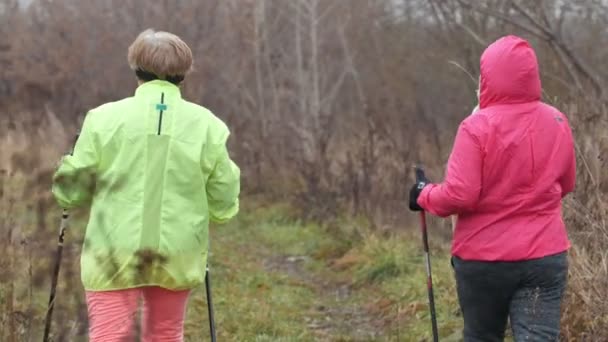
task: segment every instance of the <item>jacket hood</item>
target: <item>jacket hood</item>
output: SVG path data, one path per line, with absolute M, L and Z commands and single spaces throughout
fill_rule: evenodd
M 510 104 L 531 102 L 541 100 L 541 84 L 537 59 L 535 52 L 527 41 L 513 35 L 500 38 L 489 46 L 481 56 L 480 65 L 480 108 L 498 104 Z

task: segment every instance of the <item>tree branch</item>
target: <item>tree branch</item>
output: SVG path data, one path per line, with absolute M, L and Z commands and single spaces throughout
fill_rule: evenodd
M 529 21 L 532 26 L 527 25 L 495 11 L 473 5 L 463 0 L 457 0 L 464 6 L 480 13 L 492 16 L 515 26 L 549 43 L 558 56 L 573 80 L 577 85 L 577 87 L 582 93 L 583 87 L 577 72 L 591 82 L 591 84 L 597 95 L 604 96 L 605 92 L 601 83 L 594 75 L 596 74 L 568 45 L 548 28 L 537 20 L 518 3 L 513 0 L 511 2 L 512 7 Z
M 457 0 L 462 6 L 470 9 L 479 13 L 488 15 L 508 23 L 537 37 L 543 40 L 547 40 L 546 35 L 538 31 L 534 28 L 517 21 L 513 19 L 498 12 L 490 10 L 486 8 L 480 8 L 479 6 L 475 6 L 463 0 Z

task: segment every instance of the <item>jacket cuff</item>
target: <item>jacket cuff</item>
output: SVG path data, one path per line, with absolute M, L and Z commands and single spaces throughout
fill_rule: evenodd
M 210 209 L 210 220 L 215 223 L 220 223 L 218 224 L 226 223 L 237 215 L 239 211 L 239 201 L 240 200 L 236 199 L 234 204 L 228 208 L 220 211 L 213 211 L 213 213 Z

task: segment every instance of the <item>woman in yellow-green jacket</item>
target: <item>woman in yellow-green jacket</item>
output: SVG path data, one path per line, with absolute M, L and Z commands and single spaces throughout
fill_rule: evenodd
M 183 337 L 183 321 L 189 291 L 204 281 L 208 244 L 208 221 L 225 222 L 237 214 L 240 183 L 240 169 L 231 161 L 226 147 L 229 131 L 225 124 L 207 109 L 182 99 L 179 85 L 192 67 L 191 49 L 178 37 L 170 33 L 147 30 L 140 34 L 129 48 L 128 60 L 140 83 L 133 97 L 102 105 L 87 114 L 72 156 L 64 157 L 54 178 L 53 193 L 60 205 L 67 209 L 91 203 L 91 210 L 81 257 L 81 275 L 87 298 L 90 341 L 122 341 L 131 336 L 139 299 L 143 297 L 143 341 L 181 341 Z

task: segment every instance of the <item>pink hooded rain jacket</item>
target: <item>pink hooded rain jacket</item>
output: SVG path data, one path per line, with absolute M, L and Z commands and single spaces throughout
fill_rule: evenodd
M 575 183 L 575 158 L 572 134 L 567 118 L 555 108 L 541 102 L 541 85 L 536 54 L 524 39 L 507 35 L 487 47 L 481 58 L 480 110 L 467 118 L 460 125 L 450 157 L 444 182 L 440 184 L 430 184 L 423 189 L 418 200 L 419 205 L 430 213 L 444 217 L 457 214 L 458 220 L 453 239 L 452 254 L 466 260 L 497 261 L 518 261 L 538 258 L 566 251 L 570 246 L 561 212 L 561 199 L 573 190 Z

